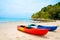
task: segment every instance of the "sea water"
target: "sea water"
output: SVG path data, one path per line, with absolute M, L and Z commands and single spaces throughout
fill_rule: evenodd
M 32 20 L 25 18 L 0 18 L 0 22 L 32 22 Z

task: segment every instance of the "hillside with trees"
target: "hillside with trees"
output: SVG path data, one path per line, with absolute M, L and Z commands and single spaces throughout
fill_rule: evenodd
M 33 14 L 31 17 L 32 19 L 36 18 L 34 19 L 40 19 L 38 18 L 43 19 L 51 19 L 56 20 L 60 20 L 60 2 L 57 3 L 53 5 L 49 5 L 43 8 L 39 11 Z

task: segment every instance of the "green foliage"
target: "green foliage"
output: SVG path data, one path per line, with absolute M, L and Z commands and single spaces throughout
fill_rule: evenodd
M 39 17 L 38 13 L 34 14 L 33 13 L 32 18 L 39 18 Z
M 56 19 L 60 20 L 60 2 L 59 2 L 54 5 L 48 5 L 48 6 L 43 8 L 38 12 L 34 13 L 32 16 L 32 18 L 38 18 L 51 19 L 55 19 L 56 21 Z

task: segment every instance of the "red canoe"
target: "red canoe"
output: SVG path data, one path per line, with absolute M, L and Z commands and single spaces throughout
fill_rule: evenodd
M 31 34 L 40 35 L 42 36 L 47 34 L 48 33 L 48 29 L 42 29 L 44 28 L 40 29 L 36 28 L 31 28 L 21 25 L 16 27 L 18 28 L 17 29 L 21 31 L 26 32 Z

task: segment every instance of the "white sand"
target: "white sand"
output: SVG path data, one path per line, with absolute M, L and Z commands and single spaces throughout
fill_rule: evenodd
M 59 25 L 58 29 L 56 31 L 52 32 L 48 32 L 47 35 L 44 36 L 44 37 L 33 35 L 22 32 L 18 31 L 17 29 L 17 25 L 24 24 L 24 25 L 28 25 L 29 23 L 24 22 L 26 23 L 20 22 L 10 22 L 4 23 L 0 23 L 0 40 L 60 40 L 60 21 L 56 21 L 58 22 L 53 22 L 41 23 L 37 23 L 35 24 L 39 24 L 43 25 L 41 24 L 46 25 Z

